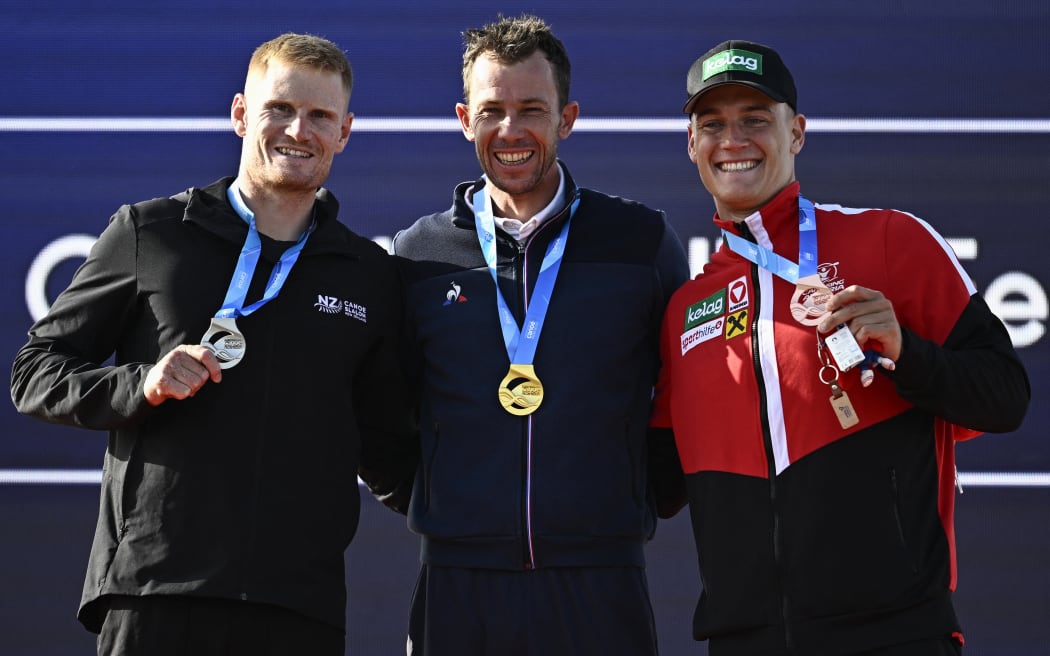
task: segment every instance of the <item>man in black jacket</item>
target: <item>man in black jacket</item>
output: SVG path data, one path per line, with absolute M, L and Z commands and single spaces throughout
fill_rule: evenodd
M 47 421 L 109 431 L 100 513 L 78 618 L 97 633 L 99 654 L 344 654 L 345 586 L 343 553 L 356 529 L 359 514 L 358 469 L 411 435 L 409 416 L 400 406 L 406 396 L 398 381 L 394 340 L 403 308 L 394 259 L 337 221 L 337 201 L 323 187 L 334 156 L 345 148 L 353 116 L 347 112 L 353 77 L 344 53 L 329 40 L 287 33 L 260 46 L 251 58 L 244 91 L 232 99 L 231 124 L 243 143 L 239 174 L 205 187 L 120 208 L 73 279 L 15 357 L 11 393 L 18 410 Z M 115 364 L 101 365 L 115 352 Z
M 409 654 L 432 656 L 607 654 L 656 655 L 655 628 L 645 580 L 643 546 L 655 528 L 658 502 L 666 516 L 680 508 L 681 472 L 669 435 L 647 432 L 651 394 L 658 367 L 658 330 L 663 306 L 689 273 L 683 248 L 662 214 L 635 202 L 580 188 L 557 158 L 557 143 L 571 133 L 580 106 L 568 100 L 570 63 L 562 45 L 539 18 L 525 16 L 467 31 L 463 71 L 465 102 L 456 107 L 466 139 L 474 141 L 484 177 L 457 186 L 451 209 L 423 218 L 394 239 L 394 252 L 408 259 L 406 289 L 409 348 L 417 350 L 422 391 L 422 457 L 408 509 L 410 527 L 423 536 L 422 567 L 410 614 Z M 405 510 L 406 500 L 392 481 L 373 472 L 363 478 L 391 505 Z

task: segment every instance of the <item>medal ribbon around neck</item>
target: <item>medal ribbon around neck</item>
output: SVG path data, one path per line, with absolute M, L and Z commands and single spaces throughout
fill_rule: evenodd
M 723 229 L 722 236 L 729 249 L 788 282 L 796 285 L 796 290 L 791 300 L 791 312 L 796 321 L 805 325 L 816 325 L 827 311 L 825 305 L 832 295 L 820 278 L 818 271 L 817 246 L 817 230 L 814 204 L 800 194 L 798 198 L 799 210 L 799 257 L 796 263 L 766 248 Z
M 497 268 L 495 224 L 491 201 L 484 186 L 474 193 L 473 203 L 476 230 L 483 255 L 495 285 L 497 308 L 504 340 L 511 366 L 499 389 L 499 402 L 509 413 L 521 416 L 530 414 L 538 408 L 543 398 L 542 385 L 534 370 L 533 361 L 554 286 L 563 256 L 571 221 L 580 201 L 578 190 L 570 207 L 570 214 L 557 237 L 548 244 L 535 285 L 532 300 L 527 309 L 523 325 L 525 330 L 520 329 L 500 290 Z
M 223 369 L 233 367 L 241 361 L 245 352 L 245 339 L 236 327 L 236 318 L 250 315 L 278 295 L 316 225 L 314 220 L 295 243 L 283 253 L 272 271 L 262 297 L 248 306 L 244 305 L 261 252 L 261 242 L 254 214 L 244 203 L 235 182 L 227 189 L 227 196 L 237 213 L 248 225 L 248 233 L 240 254 L 222 306 L 216 313 L 201 343 L 215 352 Z

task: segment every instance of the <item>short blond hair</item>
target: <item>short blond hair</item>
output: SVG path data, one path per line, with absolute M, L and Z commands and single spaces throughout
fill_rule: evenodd
M 348 99 L 351 93 L 353 84 L 352 68 L 345 54 L 336 44 L 325 38 L 309 34 L 285 33 L 258 46 L 251 57 L 248 69 L 248 77 L 254 74 L 265 75 L 271 60 L 275 60 L 291 65 L 308 67 L 328 72 L 334 72 L 340 74 Z

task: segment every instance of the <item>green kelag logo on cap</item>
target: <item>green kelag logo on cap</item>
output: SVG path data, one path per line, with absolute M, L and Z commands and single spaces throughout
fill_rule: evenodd
M 744 50 L 729 49 L 716 54 L 703 62 L 703 81 L 715 75 L 729 71 L 736 70 L 746 71 L 760 75 L 762 74 L 762 55 Z

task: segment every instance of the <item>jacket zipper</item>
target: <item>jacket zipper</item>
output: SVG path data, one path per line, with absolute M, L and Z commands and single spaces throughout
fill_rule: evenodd
M 523 480 L 524 484 L 523 517 L 525 543 L 524 566 L 526 570 L 535 570 L 535 558 L 532 529 L 531 512 L 532 490 L 531 486 L 532 480 L 532 415 L 526 415 L 526 422 L 524 427 L 523 454 Z M 528 258 L 527 254 L 528 246 L 517 242 L 517 253 L 520 263 L 521 276 L 519 281 L 523 303 L 523 316 L 527 312 L 529 303 L 528 286 Z
M 761 302 L 760 284 L 753 284 L 755 300 L 751 329 L 752 341 L 752 361 L 758 385 L 763 442 L 767 458 L 767 474 L 769 482 L 770 508 L 771 514 L 774 563 L 778 574 L 779 595 L 781 600 L 781 609 L 787 652 L 793 653 L 793 638 L 789 620 L 789 598 L 784 581 L 784 570 L 782 540 L 782 529 L 778 507 L 778 493 L 776 465 L 768 412 L 768 402 L 761 362 L 758 326 Z M 755 243 L 756 241 L 746 224 L 739 224 L 742 236 Z M 751 264 L 751 281 L 758 281 L 760 273 L 758 265 Z
M 532 450 L 533 418 L 531 414 L 526 416 L 524 443 L 524 486 L 523 517 L 525 540 L 524 566 L 526 570 L 534 570 L 536 566 L 532 526 Z M 528 278 L 528 259 L 529 247 L 540 233 L 550 228 L 550 226 L 560 222 L 569 211 L 571 203 L 557 214 L 540 225 L 524 245 L 516 241 L 519 260 L 521 261 L 520 274 L 521 297 L 523 301 L 522 317 L 527 313 L 529 305 Z
M 250 583 L 247 570 L 249 561 L 254 559 L 258 539 L 259 509 L 259 500 L 262 486 L 261 475 L 267 431 L 264 427 L 258 438 L 254 455 L 254 468 L 252 480 L 252 493 L 250 503 L 248 535 L 241 564 L 240 587 L 238 598 L 243 601 L 249 600 L 248 588 Z M 263 396 L 260 400 L 259 407 L 264 408 L 269 407 L 270 387 L 268 383 L 264 388 Z M 268 352 L 273 353 L 273 337 L 271 333 Z
M 892 499 L 892 507 L 900 544 L 902 549 L 906 555 L 913 574 L 918 572 L 918 567 L 914 559 L 912 558 L 904 528 L 903 520 L 900 510 L 900 492 L 898 486 L 898 482 L 896 470 L 897 469 L 890 467 L 890 483 Z

